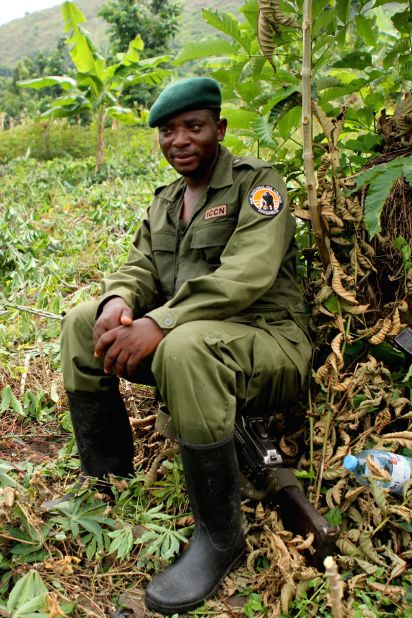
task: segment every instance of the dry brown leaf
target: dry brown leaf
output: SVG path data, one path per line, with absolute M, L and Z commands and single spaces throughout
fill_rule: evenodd
M 358 543 L 360 536 L 360 529 L 356 528 L 350 528 L 347 532 L 347 538 L 351 541 L 355 543 L 355 544 Z
M 389 597 L 393 601 L 396 603 L 400 602 L 405 594 L 405 589 L 400 586 L 395 586 L 387 584 L 383 584 L 375 581 L 371 581 L 367 583 L 371 589 L 376 590 L 382 593 L 385 597 Z
M 351 503 L 355 501 L 362 493 L 366 492 L 366 487 L 362 486 L 358 486 L 350 490 L 345 494 L 344 501 L 341 507 L 341 511 L 343 511 L 347 510 L 347 509 Z
M 359 554 L 359 551 L 357 547 L 349 540 L 344 538 L 341 538 L 337 540 L 336 544 L 339 550 L 346 556 L 351 556 L 349 557 L 355 556 Z
M 333 339 L 331 343 L 331 347 L 337 359 L 338 365 L 339 367 L 343 367 L 344 363 L 343 354 L 342 356 L 341 350 L 341 346 L 343 342 L 344 338 L 343 332 L 339 332 Z
M 2 493 L 4 504 L 5 507 L 9 508 L 13 507 L 15 500 L 16 496 L 16 492 L 15 488 L 8 486 L 6 486 L 2 488 Z
M 407 446 L 412 444 L 412 431 L 402 431 L 398 432 L 388 433 L 381 437 L 382 442 L 397 442 L 403 446 Z
M 351 506 L 348 510 L 348 514 L 351 519 L 360 526 L 362 524 L 364 520 L 363 516 L 358 509 L 357 509 L 353 506 Z
M 288 545 L 293 544 L 295 549 L 299 551 L 303 551 L 307 549 L 313 545 L 314 539 L 314 535 L 311 531 L 303 541 L 300 537 L 296 537 L 286 544 Z
M 359 542 L 359 546 L 363 553 L 367 558 L 373 562 L 382 566 L 386 566 L 386 562 L 380 557 L 373 545 L 371 538 L 372 533 L 367 531 L 363 530 L 360 535 Z
M 400 516 L 403 519 L 408 523 L 412 521 L 412 509 L 411 509 L 406 506 L 402 505 L 390 505 L 389 508 L 390 513 Z
M 298 218 L 307 221 L 311 221 L 311 214 L 309 210 L 303 209 L 295 206 L 294 211 L 294 216 Z
M 371 489 L 374 499 L 380 510 L 383 515 L 386 515 L 388 508 L 387 495 L 389 490 L 385 490 L 384 488 L 378 486 L 376 483 L 372 483 Z M 375 519 L 380 521 L 380 515 L 373 519 Z
M 369 575 L 374 575 L 376 574 L 376 570 L 377 568 L 375 564 L 372 564 L 366 560 L 359 558 L 355 556 L 354 558 L 356 562 L 361 568 L 363 571 Z
M 333 292 L 332 288 L 329 285 L 325 284 L 323 284 L 319 292 L 317 294 L 314 299 L 315 304 L 320 304 L 322 303 L 330 297 Z
M 398 335 L 403 325 L 401 324 L 400 313 L 398 308 L 396 308 L 392 317 L 392 327 L 389 333 L 388 332 L 388 336 L 394 336 Z
M 395 416 L 399 416 L 403 408 L 410 403 L 409 399 L 405 397 L 399 397 L 395 400 L 390 402 L 392 407 L 393 407 L 395 414 Z
M 392 323 L 391 319 L 387 318 L 384 318 L 382 324 L 382 325 L 379 331 L 369 339 L 370 343 L 374 345 L 378 345 L 384 341 L 386 337 L 390 332 L 392 327 Z
M 389 481 L 391 480 L 391 476 L 389 472 L 381 467 L 376 461 L 373 456 L 369 455 L 366 459 L 369 475 L 373 480 Z
M 341 504 L 342 493 L 344 488 L 345 488 L 347 482 L 346 477 L 345 479 L 341 479 L 338 483 L 336 483 L 332 489 L 332 493 L 334 500 L 337 505 Z
M 289 610 L 289 606 L 295 594 L 296 588 L 295 584 L 291 582 L 286 582 L 281 589 L 280 595 L 281 609 L 284 614 L 288 614 Z
M 286 16 L 281 9 L 280 4 L 280 0 L 259 0 L 258 37 L 259 45 L 264 55 L 275 70 L 276 70 L 273 59 L 273 55 L 275 50 L 275 38 L 279 40 L 279 34 L 282 26 L 295 27 L 299 26 L 292 16 Z
M 265 519 L 266 517 L 265 511 L 263 506 L 261 502 L 259 502 L 256 507 L 255 512 L 255 518 L 257 521 L 261 521 Z
M 56 597 L 53 593 L 49 593 L 47 596 L 47 610 L 49 613 L 49 618 L 56 618 L 59 616 L 66 616 L 66 614 L 62 609 L 59 604 Z
M 331 285 L 335 293 L 340 297 L 346 300 L 347 302 L 355 304 L 359 304 L 356 298 L 353 293 L 349 291 L 344 288 L 341 280 L 344 273 L 338 261 L 332 252 L 330 252 L 330 258 L 332 269 L 332 280 Z
M 343 309 L 347 312 L 353 315 L 361 315 L 365 313 L 369 308 L 370 304 L 356 306 L 344 305 L 342 303 L 342 309 Z

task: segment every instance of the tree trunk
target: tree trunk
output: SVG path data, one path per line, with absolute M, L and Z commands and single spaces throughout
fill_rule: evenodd
M 320 256 L 324 267 L 328 266 L 330 260 L 321 223 L 317 201 L 317 192 L 316 179 L 314 169 L 312 139 L 312 110 L 311 87 L 311 73 L 312 69 L 311 46 L 312 12 L 312 0 L 304 0 L 303 17 L 303 56 L 302 79 L 302 117 L 303 139 L 303 160 L 309 208 L 311 215 L 312 227 Z

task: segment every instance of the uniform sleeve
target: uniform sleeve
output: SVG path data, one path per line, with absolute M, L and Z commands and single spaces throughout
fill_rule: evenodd
M 183 284 L 173 298 L 160 307 L 146 314 L 152 319 L 165 331 L 169 330 L 185 322 L 204 319 L 225 319 L 236 315 L 256 301 L 272 286 L 295 231 L 295 220 L 288 210 L 286 187 L 277 172 L 270 167 L 249 174 L 249 180 L 243 184 L 239 197 L 241 204 L 238 223 L 221 255 L 221 264 L 213 273 L 189 280 Z M 265 214 L 264 208 L 256 208 L 253 198 L 263 194 L 266 187 L 274 195 L 280 197 L 280 208 L 273 214 Z
M 144 214 L 139 228 L 134 238 L 126 263 L 116 272 L 102 280 L 102 295 L 98 313 L 103 303 L 111 297 L 118 296 L 124 299 L 132 310 L 155 307 L 158 294 L 158 278 L 153 258 L 150 236 L 149 208 Z

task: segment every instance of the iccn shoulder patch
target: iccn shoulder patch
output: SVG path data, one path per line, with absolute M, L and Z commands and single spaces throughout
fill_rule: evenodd
M 266 216 L 275 216 L 280 213 L 283 207 L 283 201 L 281 196 L 277 190 L 273 186 L 267 185 L 259 185 L 252 190 L 249 196 L 249 203 L 259 213 Z

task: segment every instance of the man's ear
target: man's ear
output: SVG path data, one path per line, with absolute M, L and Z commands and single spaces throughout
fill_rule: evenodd
M 225 118 L 220 118 L 217 122 L 216 124 L 217 128 L 217 141 L 221 142 L 224 139 L 227 127 L 227 119 Z

